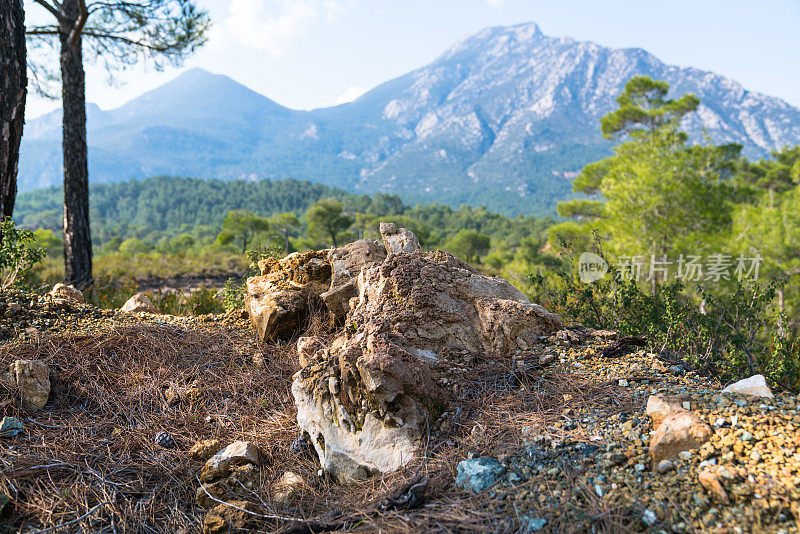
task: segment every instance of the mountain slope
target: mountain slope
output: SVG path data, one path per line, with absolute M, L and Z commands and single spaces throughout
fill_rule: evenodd
M 614 107 L 614 99 L 628 80 L 639 73 L 668 81 L 676 94 L 692 91 L 702 100 L 701 109 L 684 124 L 694 141 L 700 141 L 705 130 L 714 141 L 743 143 L 747 155 L 760 158 L 781 145 L 800 143 L 800 110 L 778 99 L 750 92 L 728 78 L 696 69 L 668 66 L 641 49 L 609 49 L 593 43 L 544 36 L 534 23 L 510 27 L 489 28 L 460 41 L 431 64 L 379 86 L 352 103 L 308 112 L 287 109 L 227 78 L 196 69 L 118 109 L 104 112 L 95 107 L 89 109 L 90 172 L 93 182 L 109 182 L 162 174 L 176 174 L 222 178 L 302 178 L 362 193 L 395 192 L 410 201 L 483 204 L 502 213 L 552 213 L 555 201 L 570 196 L 571 179 L 586 163 L 608 155 L 611 145 L 599 135 L 599 118 Z M 60 150 L 58 140 L 60 116 L 57 112 L 30 122 L 23 143 L 20 187 L 21 191 L 59 183 Z

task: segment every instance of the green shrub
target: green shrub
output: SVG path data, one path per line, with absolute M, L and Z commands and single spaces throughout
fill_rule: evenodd
M 35 242 L 35 236 L 31 230 L 17 227 L 13 220 L 7 219 L 0 223 L 0 289 L 5 290 L 12 286 L 23 278 L 33 267 L 44 259 L 46 252 L 42 249 L 34 246 Z
M 137 282 L 130 278 L 113 279 L 108 276 L 96 276 L 93 284 L 85 293 L 85 299 L 87 303 L 90 303 L 99 308 L 112 309 L 119 309 L 129 299 L 138 292 L 138 286 Z
M 763 283 L 739 282 L 729 289 L 721 285 L 712 292 L 708 287 L 698 286 L 694 295 L 679 281 L 663 284 L 646 291 L 634 281 L 620 279 L 609 258 L 603 255 L 601 243 L 596 237 L 593 251 L 605 259 L 614 275 L 589 283 L 581 282 L 574 269 L 575 257 L 568 243 L 562 243 L 566 252 L 561 258 L 561 263 L 543 273 L 531 274 L 532 298 L 562 316 L 565 320 L 594 328 L 617 330 L 622 334 L 645 337 L 652 352 L 670 351 L 678 355 L 698 370 L 717 377 L 723 382 L 737 380 L 757 373 L 764 374 L 771 383 L 794 391 L 800 387 L 800 345 L 797 334 L 786 330 L 787 317 L 775 304 L 776 293 L 782 286 L 784 280 L 771 280 Z
M 225 309 L 216 291 L 203 286 L 192 291 L 188 295 L 175 290 L 158 291 L 147 294 L 151 301 L 160 313 L 172 315 L 199 315 L 223 313 Z
M 220 291 L 218 296 L 225 310 L 229 311 L 243 308 L 246 289 L 246 282 L 240 282 L 233 278 L 229 278 L 226 282 L 224 288 Z M 258 262 L 269 257 L 278 258 L 283 257 L 283 249 L 278 245 L 273 245 L 260 248 L 251 248 L 246 253 L 250 263 L 249 268 L 245 275 L 245 279 L 259 274 Z

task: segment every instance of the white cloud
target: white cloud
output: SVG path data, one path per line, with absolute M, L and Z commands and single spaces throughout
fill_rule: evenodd
M 337 104 L 343 104 L 348 103 L 353 101 L 364 94 L 367 90 L 366 88 L 359 86 L 349 86 L 339 97 L 337 100 Z
M 314 22 L 321 20 L 330 22 L 353 7 L 357 0 L 232 0 L 229 8 L 229 12 L 217 35 L 212 35 L 212 39 L 233 39 L 248 47 L 268 53 L 276 58 L 284 55 L 298 37 L 307 33 Z

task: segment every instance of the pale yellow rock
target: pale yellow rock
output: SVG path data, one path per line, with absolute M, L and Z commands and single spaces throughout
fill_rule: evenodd
M 305 483 L 302 477 L 291 471 L 286 471 L 281 476 L 277 482 L 273 486 L 273 499 L 277 502 L 283 504 L 295 499 L 299 496 Z
M 759 397 L 771 398 L 774 396 L 766 382 L 765 378 L 762 374 L 758 374 L 731 384 L 722 390 L 723 393 L 736 393 Z
M 130 313 L 148 313 L 157 314 L 158 312 L 157 308 L 153 305 L 149 298 L 143 293 L 137 293 L 130 298 L 120 309 L 120 311 Z
M 649 449 L 655 466 L 664 459 L 676 459 L 680 452 L 698 448 L 710 439 L 713 432 L 710 426 L 700 419 L 697 415 L 692 412 L 682 409 L 669 415 L 663 420 L 650 441 Z
M 249 464 L 254 464 L 258 465 L 260 462 L 260 452 L 256 445 L 251 442 L 243 441 L 238 441 L 229 445 L 224 449 L 218 452 L 208 459 L 201 475 L 201 481 L 208 482 L 214 481 L 227 475 L 233 466 Z
M 648 398 L 646 409 L 646 413 L 651 419 L 653 423 L 653 429 L 657 429 L 665 418 L 674 413 L 684 410 L 679 399 L 662 395 L 653 395 Z
M 14 378 L 17 393 L 21 401 L 22 408 L 28 411 L 34 411 L 42 409 L 46 404 L 48 400 L 51 387 L 49 377 L 49 368 L 44 362 L 36 360 L 18 360 L 10 365 L 10 371 Z
M 84 298 L 82 292 L 71 285 L 66 285 L 62 283 L 56 283 L 48 295 L 55 299 L 61 299 L 68 300 L 79 303 L 84 303 Z

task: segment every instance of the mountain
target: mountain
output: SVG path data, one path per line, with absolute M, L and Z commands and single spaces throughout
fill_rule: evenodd
M 461 40 L 431 64 L 379 86 L 349 104 L 310 111 L 290 110 L 226 77 L 195 69 L 115 110 L 106 111 L 87 105 L 91 180 L 99 183 L 170 174 L 227 179 L 302 178 L 359 193 L 395 192 L 408 201 L 481 204 L 506 214 L 551 214 L 556 201 L 571 196 L 571 180 L 585 164 L 608 155 L 612 145 L 600 137 L 599 118 L 616 106 L 614 100 L 631 76 L 646 75 L 669 82 L 675 95 L 693 91 L 703 104 L 684 124 L 693 141 L 701 141 L 705 131 L 716 143 L 740 142 L 749 157 L 762 157 L 780 146 L 800 143 L 800 110 L 781 100 L 747 90 L 729 78 L 697 69 L 669 66 L 642 49 L 610 49 L 591 42 L 545 36 L 533 23 L 509 27 L 490 28 Z M 20 190 L 24 191 L 60 183 L 60 111 L 28 122 L 21 154 Z

